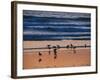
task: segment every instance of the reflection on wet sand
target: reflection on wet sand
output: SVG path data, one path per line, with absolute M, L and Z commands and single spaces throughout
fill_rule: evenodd
M 75 67 L 80 66 L 90 66 L 90 55 L 91 57 L 90 50 L 90 46 L 91 45 L 87 44 L 76 45 L 72 43 L 70 44 L 68 44 L 63 46 L 58 44 L 54 45 L 55 44 L 49 44 L 45 46 L 41 47 L 42 46 L 38 47 L 33 47 L 29 48 L 25 47 L 24 50 L 23 65 L 23 69 L 27 69 L 38 68 L 46 68 L 61 67 L 73 67 L 77 66 Z

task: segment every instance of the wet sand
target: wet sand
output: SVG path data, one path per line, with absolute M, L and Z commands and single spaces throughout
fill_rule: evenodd
M 91 59 L 90 48 L 77 48 L 75 54 L 73 49 L 61 49 L 57 50 L 57 55 L 55 59 L 54 51 L 52 50 L 50 50 L 50 52 L 51 51 L 49 55 L 49 51 L 49 50 L 28 50 L 24 50 L 23 57 L 23 69 L 27 69 L 42 68 L 46 68 L 61 67 L 73 67 L 77 66 L 75 67 L 82 66 L 89 66 L 91 65 L 91 61 L 90 61 Z M 61 47 L 63 45 L 64 46 L 71 43 L 76 46 L 79 45 L 83 45 L 85 44 L 90 45 L 90 41 L 79 41 L 73 42 L 75 41 L 71 42 L 73 41 L 69 42 L 71 41 L 50 41 L 52 42 L 48 41 L 42 41 L 44 42 L 40 41 L 41 42 L 37 41 L 24 41 L 24 48 L 28 48 L 32 47 L 32 48 L 45 46 L 49 44 L 54 45 L 60 44 Z M 39 53 L 40 51 L 40 55 Z

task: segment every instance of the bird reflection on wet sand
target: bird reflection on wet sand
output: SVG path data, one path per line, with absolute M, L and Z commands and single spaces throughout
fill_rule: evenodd
M 71 43 L 72 44 L 67 44 L 63 46 L 56 44 L 58 45 L 53 45 L 53 44 L 51 45 L 49 44 L 43 47 L 28 48 L 24 48 L 24 69 L 40 68 L 47 68 L 46 66 L 48 66 L 48 68 L 52 67 L 63 67 L 67 66 L 65 67 L 74 66 L 72 65 L 76 66 L 80 66 L 84 65 L 85 66 L 89 66 L 90 64 L 90 46 L 89 44 L 75 45 Z M 33 55 L 35 56 L 32 56 Z

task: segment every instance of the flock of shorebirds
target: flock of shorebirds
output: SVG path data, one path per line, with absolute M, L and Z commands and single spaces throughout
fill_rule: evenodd
M 51 48 L 53 51 L 54 55 L 54 59 L 58 58 L 57 57 L 57 50 L 63 48 L 72 49 L 74 54 L 75 52 L 76 54 L 76 48 L 86 48 L 91 46 L 85 44 L 82 46 L 75 46 L 72 44 L 65 46 L 56 45 L 56 46 L 47 45 L 46 47 L 36 48 L 24 48 L 24 50 L 28 50 L 39 49 L 49 49 L 48 53 L 49 53 L 50 56 L 51 52 Z M 41 58 L 42 54 L 39 50 L 38 54 L 39 56 L 40 57 L 38 61 L 41 62 L 43 60 Z

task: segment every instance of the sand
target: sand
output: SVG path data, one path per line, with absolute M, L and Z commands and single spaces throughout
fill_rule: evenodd
M 46 47 L 48 45 L 56 45 L 65 46 L 71 44 L 76 45 L 74 46 L 84 45 L 85 44 L 90 45 L 90 40 L 61 40 L 63 41 L 58 40 L 60 41 L 24 41 L 23 47 L 26 48 L 34 48 L 38 47 L 36 48 L 41 47 Z
M 62 67 L 71 67 L 86 66 L 90 66 L 91 64 L 91 54 L 89 46 L 88 48 L 76 48 L 76 52 L 75 53 L 73 49 L 58 49 L 57 52 L 56 59 L 54 53 L 54 52 L 51 48 L 50 53 L 49 55 L 49 49 L 41 50 L 40 49 L 36 50 L 24 50 L 23 57 L 23 69 L 29 69 L 44 68 Z M 65 41 L 24 41 L 24 45 L 23 43 L 24 48 L 33 48 L 44 47 L 50 44 L 51 45 L 56 45 L 65 46 L 71 44 L 75 45 L 76 46 L 83 45 L 85 44 L 90 45 L 90 41 L 88 40 L 84 41 L 86 40 L 67 40 Z M 39 52 L 41 53 L 39 56 Z

